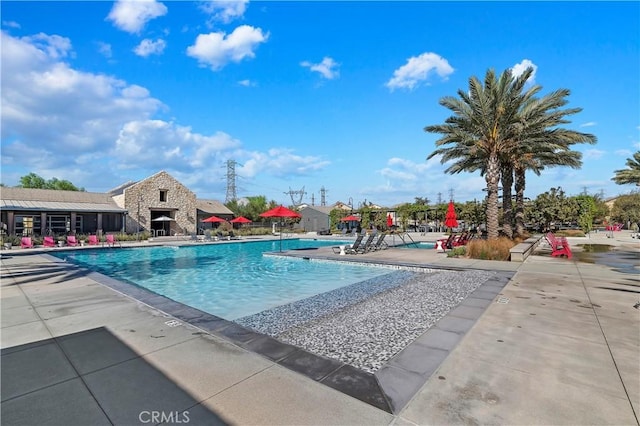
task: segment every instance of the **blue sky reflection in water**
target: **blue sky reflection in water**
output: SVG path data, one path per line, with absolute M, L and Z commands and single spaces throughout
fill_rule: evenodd
M 279 250 L 279 241 L 184 246 L 180 247 L 158 247 L 106 250 L 102 249 L 52 253 L 71 262 L 120 280 L 135 284 L 177 301 L 227 319 L 234 319 L 378 276 L 392 272 L 386 268 L 349 265 L 333 262 L 321 262 L 261 255 L 265 252 Z M 337 245 L 338 241 L 283 240 L 283 250 L 299 248 Z

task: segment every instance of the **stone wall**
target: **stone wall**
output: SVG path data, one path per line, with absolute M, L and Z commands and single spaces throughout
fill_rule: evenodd
M 197 211 L 195 194 L 170 175 L 163 171 L 133 185 L 125 190 L 125 207 L 129 212 L 126 224 L 126 233 L 137 233 L 139 223 L 141 232 L 152 230 L 152 212 L 156 213 L 160 212 L 176 220 L 165 224 L 165 229 L 171 231 L 166 235 L 174 235 L 174 233 L 192 233 L 196 231 L 196 219 Z M 166 201 L 161 201 L 160 191 L 166 191 Z

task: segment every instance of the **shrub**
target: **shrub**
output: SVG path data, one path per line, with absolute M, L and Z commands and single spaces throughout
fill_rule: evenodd
M 476 239 L 469 242 L 466 247 L 467 247 L 466 253 L 469 258 L 488 260 L 509 260 L 510 256 L 510 249 L 517 244 L 517 240 L 512 240 L 506 237 L 499 237 L 501 238 L 488 240 Z
M 459 247 L 454 247 L 451 251 L 447 252 L 447 257 L 464 257 L 466 254 L 466 247 L 464 246 L 457 246 Z

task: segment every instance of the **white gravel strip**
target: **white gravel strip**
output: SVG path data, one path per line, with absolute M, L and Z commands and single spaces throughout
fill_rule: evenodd
M 236 321 L 243 325 L 314 353 L 339 360 L 368 372 L 374 372 L 443 317 L 482 284 L 495 275 L 492 271 L 442 271 L 427 273 L 402 271 L 390 274 L 257 314 Z

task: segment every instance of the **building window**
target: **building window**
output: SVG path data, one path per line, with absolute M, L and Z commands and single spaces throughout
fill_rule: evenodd
M 166 190 L 160 190 L 160 202 L 166 202 L 167 200 L 167 195 L 168 191 Z

